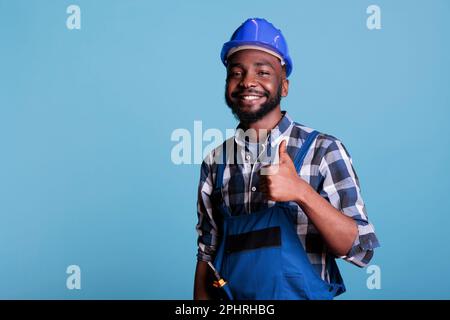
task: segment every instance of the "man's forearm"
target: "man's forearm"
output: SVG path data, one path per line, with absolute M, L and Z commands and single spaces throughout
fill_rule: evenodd
M 324 239 L 329 249 L 337 256 L 343 256 L 347 254 L 351 248 L 358 233 L 356 222 L 351 218 L 347 216 L 335 208 L 326 200 L 321 196 L 308 184 L 308 187 L 303 187 L 301 193 L 296 201 L 302 208 Z
M 207 262 L 203 261 L 197 261 L 196 272 L 195 270 L 194 291 L 194 300 L 207 300 L 211 299 L 207 288 L 209 269 Z

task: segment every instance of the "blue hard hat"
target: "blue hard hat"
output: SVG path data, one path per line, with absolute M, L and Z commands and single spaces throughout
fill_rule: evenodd
M 258 49 L 269 53 L 279 58 L 282 64 L 285 64 L 286 68 L 286 76 L 289 76 L 292 70 L 292 62 L 289 55 L 287 43 L 280 30 L 274 27 L 271 23 L 264 19 L 260 18 L 249 18 L 233 33 L 230 40 L 224 44 L 221 53 L 221 59 L 224 65 L 227 66 L 227 58 L 232 54 L 237 51 L 245 49 Z

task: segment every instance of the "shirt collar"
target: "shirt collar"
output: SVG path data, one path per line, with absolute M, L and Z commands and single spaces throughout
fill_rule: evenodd
M 284 136 L 286 136 L 290 128 L 293 124 L 293 120 L 286 111 L 282 111 L 282 117 L 276 126 L 270 130 L 267 140 L 270 142 L 271 147 L 276 146 Z M 245 132 L 240 123 L 236 129 L 235 135 L 234 137 L 236 142 L 238 146 L 244 147 L 248 147 L 248 142 L 245 138 Z

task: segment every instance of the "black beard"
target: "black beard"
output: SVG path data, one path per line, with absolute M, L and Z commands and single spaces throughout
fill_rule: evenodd
M 280 82 L 276 95 L 271 97 L 269 92 L 266 91 L 264 94 L 268 100 L 260 106 L 260 108 L 255 112 L 243 112 L 237 103 L 235 104 L 229 98 L 226 89 L 225 92 L 225 99 L 228 106 L 232 111 L 232 112 L 235 117 L 242 125 L 246 127 L 251 124 L 259 120 L 260 120 L 279 105 L 281 100 L 282 86 Z M 245 92 L 251 93 L 252 91 L 251 89 Z M 232 93 L 232 95 L 239 95 L 239 93 Z

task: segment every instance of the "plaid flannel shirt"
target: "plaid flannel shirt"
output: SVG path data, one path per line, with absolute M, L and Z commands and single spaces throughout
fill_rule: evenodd
M 352 165 L 352 161 L 349 154 L 341 141 L 331 135 L 320 133 L 310 148 L 305 158 L 299 174 L 301 178 L 308 182 L 314 189 L 332 205 L 344 214 L 354 219 L 358 228 L 358 235 L 346 256 L 339 257 L 363 268 L 371 259 L 375 248 L 379 246 L 373 225 L 369 223 L 364 203 L 361 195 L 358 177 Z M 273 201 L 267 200 L 259 190 L 259 171 L 266 162 L 261 160 L 260 144 L 250 143 L 242 134 L 242 130 L 236 130 L 236 135 L 226 141 L 236 146 L 233 151 L 235 161 L 227 162 L 224 173 L 222 194 L 226 205 L 230 208 L 233 215 L 250 214 L 274 205 Z M 198 248 L 197 259 L 201 261 L 213 261 L 217 249 L 221 241 L 220 226 L 221 219 L 220 214 L 212 203 L 211 196 L 214 186 L 217 166 L 215 160 L 220 152 L 222 145 L 210 152 L 201 165 L 200 181 L 198 188 L 198 200 L 197 204 L 198 220 L 196 227 L 198 234 Z M 313 267 L 323 280 L 329 281 L 326 264 L 328 260 L 326 255 L 332 255 L 318 231 L 298 204 L 291 202 L 297 209 L 296 229 L 299 238 Z M 287 113 L 283 111 L 283 116 L 277 126 L 270 131 L 266 144 L 269 156 L 279 153 L 277 149 L 281 140 L 288 138 L 287 149 L 288 154 L 293 158 L 307 136 L 313 129 L 292 121 Z

